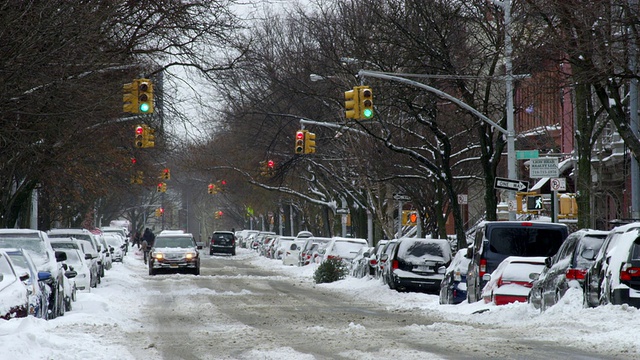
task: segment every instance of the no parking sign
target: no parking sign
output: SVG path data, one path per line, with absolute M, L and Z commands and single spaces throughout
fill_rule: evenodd
M 553 191 L 566 191 L 566 179 L 564 178 L 551 178 L 550 181 L 550 190 Z

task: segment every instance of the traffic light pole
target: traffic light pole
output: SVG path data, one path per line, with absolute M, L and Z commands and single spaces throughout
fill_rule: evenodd
M 511 87 L 508 87 L 507 104 L 507 125 L 508 129 L 505 129 L 474 108 L 454 97 L 442 91 L 419 82 L 408 79 L 402 77 L 381 72 L 365 70 L 360 70 L 357 75 L 362 78 L 368 76 L 402 83 L 424 89 L 450 101 L 473 114 L 483 121 L 489 124 L 506 136 L 507 140 L 507 153 L 508 177 L 515 180 L 517 178 L 516 169 L 515 144 L 515 134 L 513 116 L 513 103 Z M 510 207 L 509 212 L 509 220 L 515 220 L 516 216 L 516 211 L 515 207 Z M 509 190 L 509 200 L 515 202 L 515 192 Z M 512 83 L 511 76 L 507 75 L 508 84 Z

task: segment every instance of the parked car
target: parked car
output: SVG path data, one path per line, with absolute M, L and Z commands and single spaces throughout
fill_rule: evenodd
M 586 307 L 594 307 L 609 302 L 606 296 L 610 295 L 610 290 L 601 286 L 610 282 L 605 282 L 605 278 L 612 273 L 609 269 L 611 262 L 611 257 L 615 250 L 620 240 L 624 237 L 629 237 L 633 238 L 640 235 L 640 221 L 616 227 L 610 231 L 594 261 L 585 274 L 583 302 Z
M 123 262 L 127 245 L 124 241 L 121 236 L 116 233 L 105 233 L 102 235 L 107 245 L 110 253 L 112 262 Z
M 370 257 L 370 265 L 372 269 L 372 275 L 377 278 L 379 278 L 379 262 L 380 256 L 382 253 L 386 244 L 390 241 L 388 240 L 379 240 L 375 247 L 373 252 Z
M 471 303 L 481 299 L 481 293 L 486 283 L 484 275 L 493 272 L 504 259 L 510 256 L 533 257 L 549 257 L 555 255 L 568 235 L 568 229 L 565 224 L 535 221 L 488 221 L 480 224 L 476 230 L 473 245 L 468 248 L 467 258 L 471 259 L 467 273 L 467 300 Z
M 105 235 L 101 234 L 96 236 L 98 241 L 100 245 L 102 256 L 103 266 L 105 270 L 109 270 L 111 269 L 113 264 L 112 255 L 108 243 L 106 242 Z
M 91 283 L 91 271 L 89 261 L 85 259 L 85 255 L 80 250 L 68 248 L 69 249 L 61 249 L 67 254 L 67 258 L 64 263 L 68 266 L 68 271 L 76 271 L 76 276 L 72 278 L 72 284 L 74 282 L 76 290 L 82 290 L 90 291 Z
M 640 235 L 637 230 L 626 232 L 619 236 L 616 246 L 612 248 L 607 254 L 606 260 L 607 266 L 603 267 L 604 273 L 600 287 L 599 304 L 604 305 L 609 304 L 618 305 L 627 304 L 640 309 Z
M 451 246 L 448 240 L 442 239 L 410 238 L 402 238 L 397 241 L 397 244 L 389 254 L 383 254 L 382 257 L 388 266 L 386 271 L 387 281 L 389 287 L 398 291 L 421 291 L 435 294 L 439 292 L 442 279 L 447 266 L 449 265 L 452 259 L 451 250 Z
M 5 251 L 0 249 L 0 318 L 7 320 L 19 317 L 27 317 L 29 313 L 29 300 L 27 287 L 22 283 L 29 278 L 29 274 L 23 273 L 20 277 L 16 272 L 14 266 L 10 258 Z
M 608 231 L 584 229 L 571 233 L 554 256 L 545 259 L 545 267 L 539 275 L 534 274 L 535 279 L 528 300 L 534 307 L 543 311 L 557 303 L 564 295 L 569 288 L 574 287 L 583 291 L 585 274 L 591 265 L 609 233 Z
M 107 226 L 105 227 L 101 227 L 100 230 L 101 230 L 103 234 L 115 234 L 121 237 L 124 244 L 123 253 L 125 256 L 128 251 L 129 239 L 129 233 L 127 229 L 123 227 L 111 226 Z
M 290 247 L 286 249 L 282 258 L 283 265 L 299 265 L 299 255 L 301 250 L 301 246 L 305 243 L 305 239 L 296 239 L 288 246 Z
M 105 276 L 104 259 L 104 253 L 101 252 L 102 248 L 97 239 L 97 236 L 86 229 L 52 229 L 47 232 L 47 235 L 51 238 L 67 238 L 71 237 L 80 240 L 89 242 L 91 248 L 85 248 L 85 253 L 90 253 L 95 257 L 98 269 L 98 273 L 100 278 Z
M 299 258 L 299 266 L 304 266 L 316 262 L 316 258 L 321 257 L 320 250 L 325 249 L 331 241 L 331 238 L 323 237 L 312 237 L 307 238 L 303 237 L 299 239 L 306 239 L 302 247 Z
M 386 283 L 390 287 L 394 286 L 394 284 L 390 282 L 390 276 L 388 272 L 388 260 L 392 251 L 393 251 L 398 242 L 398 239 L 392 239 L 384 246 L 380 255 L 378 259 L 378 264 L 377 273 L 376 277 L 380 278 L 385 285 Z
M 466 273 L 468 269 L 470 261 L 466 256 L 467 252 L 466 248 L 457 252 L 450 264 L 447 268 L 443 277 L 440 288 L 439 299 L 439 304 L 458 304 L 463 302 L 467 299 L 466 277 Z
M 97 260 L 98 255 L 92 252 L 92 248 L 88 241 L 84 241 L 73 238 L 51 238 L 51 244 L 54 249 L 62 251 L 68 249 L 75 249 L 81 251 L 86 261 L 90 271 L 90 287 L 96 287 L 101 282 L 99 274 L 99 270 Z
M 149 275 L 155 275 L 159 269 L 170 270 L 185 270 L 193 272 L 196 276 L 200 274 L 200 258 L 197 244 L 192 234 L 188 233 L 182 234 L 160 234 L 155 238 L 154 245 L 150 250 L 150 254 L 148 263 Z
M 530 277 L 530 274 L 535 273 L 539 274 L 545 266 L 545 257 L 529 257 L 509 256 L 502 261 L 492 273 L 487 273 L 482 277 L 486 284 L 482 290 L 481 296 L 485 303 L 492 303 L 496 305 L 503 305 L 516 302 L 526 303 L 533 281 Z
M 351 276 L 358 278 L 362 278 L 366 276 L 371 274 L 370 256 L 372 255 L 375 248 L 366 246 L 360 249 L 352 261 L 351 270 Z
M 64 315 L 65 311 L 64 301 L 65 297 L 65 287 L 67 283 L 62 263 L 67 258 L 64 252 L 56 251 L 51 247 L 50 240 L 46 233 L 38 230 L 26 229 L 0 229 L 0 248 L 22 248 L 29 252 L 36 264 L 38 271 L 50 272 L 51 276 L 46 282 L 51 289 L 47 319 L 50 319 Z
M 29 305 L 28 314 L 35 317 L 47 319 L 47 311 L 49 304 L 49 298 L 51 291 L 49 287 L 45 282 L 49 280 L 52 275 L 48 272 L 39 272 L 35 263 L 30 254 L 25 249 L 6 249 L 6 253 L 11 259 L 15 271 L 19 278 L 23 279 L 25 274 L 29 275 L 28 279 L 23 280 L 28 292 Z
M 234 233 L 230 231 L 214 231 L 211 237 L 210 242 L 209 254 L 212 255 L 215 253 L 227 253 L 233 256 L 237 255 L 236 254 L 236 238 Z
M 349 268 L 352 260 L 361 248 L 369 245 L 366 239 L 359 238 L 355 238 L 333 237 L 326 247 L 323 252 L 323 257 L 322 261 L 333 258 L 338 258 L 342 260 Z
M 294 240 L 295 239 L 294 237 L 286 236 L 280 236 L 275 240 L 274 247 L 274 251 L 273 258 L 278 260 L 282 260 L 283 255 L 286 250 Z

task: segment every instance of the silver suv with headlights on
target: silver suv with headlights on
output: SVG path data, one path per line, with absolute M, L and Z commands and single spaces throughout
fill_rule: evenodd
M 198 246 L 192 234 L 186 233 L 181 234 L 175 233 L 161 233 L 155 239 L 153 246 L 150 250 L 149 263 L 149 275 L 154 275 L 160 270 L 181 271 L 186 271 L 191 272 L 196 275 L 200 274 L 200 255 L 198 250 L 203 246 Z

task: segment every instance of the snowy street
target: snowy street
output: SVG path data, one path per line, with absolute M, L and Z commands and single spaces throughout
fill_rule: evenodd
M 375 280 L 349 278 L 332 284 L 315 285 L 312 279 L 315 265 L 300 268 L 283 266 L 281 262 L 260 257 L 250 250 L 239 249 L 236 257 L 203 255 L 201 276 L 174 274 L 149 275 L 141 259 L 133 252 L 106 274 L 101 287 L 79 295 L 73 310 L 63 317 L 49 321 L 29 317 L 0 322 L 0 359 L 382 359 L 449 359 L 502 358 L 543 359 L 564 357 L 569 359 L 636 358 L 640 355 L 640 335 L 629 330 L 637 326 L 640 314 L 637 309 L 624 306 L 609 306 L 593 309 L 582 309 L 579 294 L 569 294 L 568 299 L 542 314 L 526 304 L 513 304 L 499 307 L 480 304 L 439 305 L 437 296 L 413 293 L 396 293 Z M 486 307 L 490 311 L 472 314 Z

